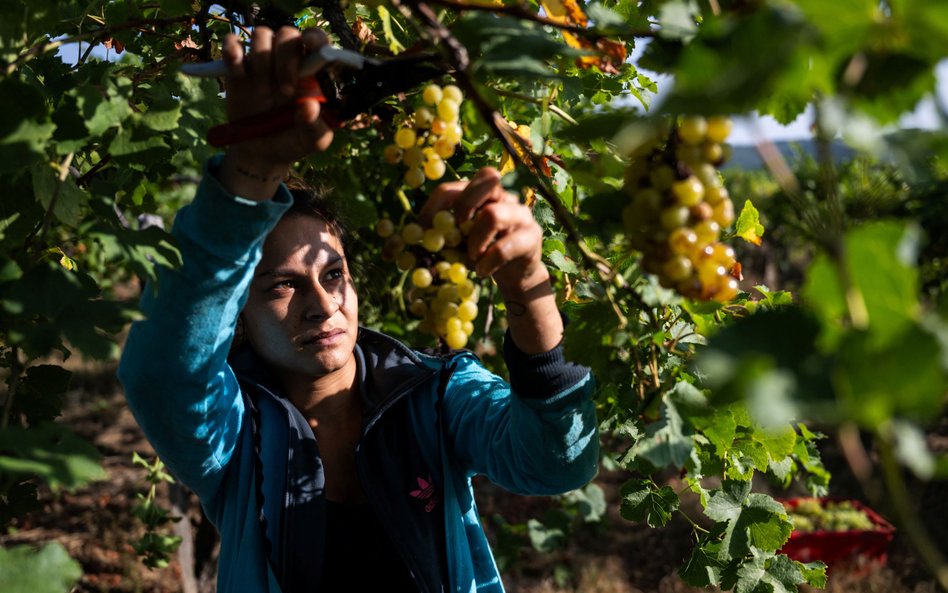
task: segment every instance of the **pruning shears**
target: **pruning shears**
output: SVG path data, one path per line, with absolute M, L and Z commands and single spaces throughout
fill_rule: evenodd
M 297 101 L 316 100 L 322 104 L 320 116 L 330 127 L 337 127 L 367 111 L 385 99 L 406 91 L 425 81 L 441 77 L 447 70 L 438 57 L 428 54 L 410 54 L 382 60 L 368 57 L 352 50 L 326 45 L 304 57 L 300 67 L 300 80 Z M 208 131 L 208 141 L 212 146 L 222 147 L 282 131 L 293 125 L 296 107 L 293 102 L 279 109 L 215 126 Z M 221 61 L 184 64 L 181 68 L 182 73 L 193 76 L 210 77 L 226 76 L 226 65 Z M 328 95 L 323 89 L 332 89 Z

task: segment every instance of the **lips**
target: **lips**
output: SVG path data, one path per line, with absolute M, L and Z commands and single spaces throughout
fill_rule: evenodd
M 346 334 L 346 330 L 342 329 L 334 329 L 321 332 L 308 334 L 305 334 L 300 340 L 301 345 L 323 345 L 333 343 Z

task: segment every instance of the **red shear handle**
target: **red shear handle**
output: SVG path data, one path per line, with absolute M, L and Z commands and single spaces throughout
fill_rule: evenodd
M 300 80 L 297 96 L 294 102 L 273 111 L 246 117 L 230 122 L 212 127 L 208 133 L 208 141 L 210 145 L 218 148 L 262 137 L 289 129 L 293 125 L 296 114 L 297 105 L 303 102 L 314 101 L 324 104 L 326 100 L 314 76 Z

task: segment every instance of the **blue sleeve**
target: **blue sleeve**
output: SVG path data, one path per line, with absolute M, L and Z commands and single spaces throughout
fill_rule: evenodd
M 485 369 L 473 356 L 462 356 L 457 361 L 446 390 L 443 407 L 446 439 L 452 455 L 469 474 L 481 474 L 510 491 L 522 494 L 547 495 L 565 492 L 585 485 L 596 474 L 599 451 L 598 424 L 593 400 L 594 382 L 587 368 L 564 361 L 561 346 L 541 355 L 527 355 L 516 349 L 508 337 L 505 354 L 513 386 Z
M 272 201 L 257 203 L 228 194 L 213 175 L 216 159 L 210 162 L 193 202 L 179 211 L 172 230 L 184 262 L 179 270 L 159 269 L 157 285 L 145 288 L 141 307 L 146 319 L 133 323 L 121 359 L 118 373 L 132 412 L 155 449 L 174 475 L 206 501 L 216 493 L 222 474 L 235 449 L 244 411 L 238 383 L 226 360 L 233 337 L 237 317 L 244 304 L 247 290 L 265 238 L 288 207 L 292 197 L 283 186 Z

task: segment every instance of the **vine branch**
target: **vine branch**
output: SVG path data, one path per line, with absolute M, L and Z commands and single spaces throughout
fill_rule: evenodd
M 3 66 L 3 73 L 8 76 L 12 74 L 21 66 L 30 60 L 50 51 L 56 50 L 62 46 L 87 40 L 97 40 L 110 36 L 116 32 L 151 26 L 153 27 L 181 23 L 190 23 L 194 21 L 194 16 L 179 16 L 175 17 L 144 19 L 133 19 L 117 25 L 107 25 L 95 31 L 81 34 L 53 41 L 49 40 L 38 43 L 22 53 L 13 61 Z
M 11 349 L 11 364 L 10 369 L 11 375 L 10 382 L 10 386 L 3 406 L 2 417 L 0 417 L 0 430 L 4 429 L 8 427 L 14 400 L 22 371 L 19 361 L 19 347 L 14 345 Z

